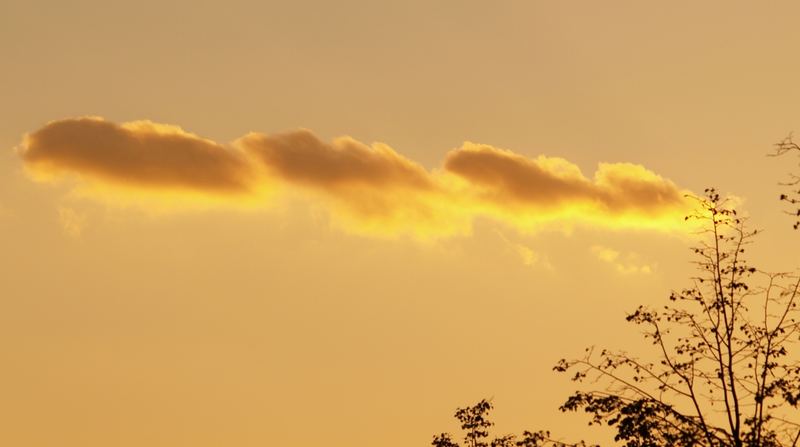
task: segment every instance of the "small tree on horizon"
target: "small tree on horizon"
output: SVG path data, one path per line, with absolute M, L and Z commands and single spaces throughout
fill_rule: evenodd
M 525 431 L 519 436 L 509 434 L 489 439 L 489 428 L 494 425 L 489 419 L 489 413 L 494 408 L 490 400 L 483 399 L 474 405 L 457 409 L 454 417 L 459 420 L 461 428 L 464 434 L 464 447 L 591 447 L 582 441 L 574 444 L 570 444 L 552 439 L 550 433 L 546 431 L 539 431 L 535 432 Z M 434 436 L 432 443 L 433 447 L 461 447 L 459 443 L 454 440 L 452 435 L 448 433 L 442 433 Z

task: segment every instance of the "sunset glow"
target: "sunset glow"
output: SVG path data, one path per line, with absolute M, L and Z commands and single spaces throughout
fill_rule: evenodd
M 559 359 L 582 354 L 588 346 L 619 347 L 648 361 L 652 346 L 624 317 L 640 305 L 660 306 L 673 292 L 694 285 L 703 221 L 685 217 L 697 211 L 706 188 L 715 188 L 737 211 L 758 234 L 744 252 L 762 286 L 765 271 L 794 272 L 799 265 L 793 203 L 778 199 L 798 170 L 796 149 L 774 158 L 775 144 L 800 127 L 799 3 L 794 2 L 486 1 L 228 1 L 223 3 L 170 0 L 136 2 L 4 0 L 0 7 L 0 244 L 0 447 L 194 447 L 427 446 L 437 432 L 457 432 L 454 409 L 491 397 L 498 434 L 546 428 L 563 437 L 616 446 L 607 428 L 586 427 L 586 414 L 557 411 L 575 385 L 552 370 Z

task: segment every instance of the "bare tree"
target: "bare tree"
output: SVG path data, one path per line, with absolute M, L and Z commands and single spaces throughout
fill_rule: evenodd
M 796 189 L 800 186 L 800 176 L 790 172 L 788 181 L 780 184 L 788 188 L 788 192 L 780 194 L 779 199 L 790 204 L 790 210 L 784 211 L 790 215 L 795 216 L 795 221 L 793 225 L 794 229 L 800 228 L 800 189 Z M 775 149 L 773 153 L 769 154 L 771 156 L 781 156 L 791 152 L 796 152 L 800 153 L 800 146 L 794 142 L 792 133 L 785 138 L 774 145 Z
M 588 390 L 575 392 L 560 408 L 565 411 L 583 410 L 591 415 L 591 423 L 602 423 L 616 428 L 616 440 L 629 447 L 650 446 L 716 446 L 751 447 L 796 446 L 800 437 L 800 425 L 789 421 L 788 416 L 800 397 L 800 367 L 788 358 L 789 350 L 797 341 L 800 327 L 795 319 L 799 284 L 797 276 L 787 273 L 763 273 L 748 264 L 743 255 L 758 231 L 748 229 L 745 222 L 714 189 L 709 189 L 699 203 L 698 213 L 686 219 L 700 219 L 705 223 L 701 242 L 694 249 L 699 275 L 693 278 L 691 287 L 671 294 L 668 304 L 658 309 L 643 305 L 627 316 L 627 320 L 642 327 L 644 335 L 655 347 L 655 360 L 640 358 L 623 351 L 589 348 L 582 358 L 559 361 L 554 370 L 573 373 L 572 381 L 593 386 Z M 753 286 L 754 274 L 763 278 L 763 285 Z
M 759 232 L 750 229 L 729 202 L 712 189 L 707 189 L 703 198 L 697 198 L 698 211 L 686 219 L 699 219 L 702 224 L 698 245 L 693 248 L 698 275 L 690 279 L 690 287 L 672 293 L 664 306 L 640 306 L 625 318 L 643 329 L 643 335 L 653 346 L 650 357 L 639 357 L 624 351 L 590 348 L 580 358 L 560 360 L 554 370 L 568 374 L 581 387 L 559 408 L 563 411 L 583 411 L 590 416 L 590 425 L 599 424 L 610 426 L 616 431 L 615 440 L 626 447 L 780 447 L 797 446 L 800 439 L 800 425 L 790 419 L 800 398 L 800 364 L 790 358 L 790 350 L 800 339 L 800 325 L 796 319 L 800 277 L 790 273 L 764 273 L 748 264 L 744 253 Z M 466 447 L 487 447 L 488 428 L 491 424 L 484 416 L 493 407 L 485 400 L 472 407 L 458 410 L 456 414 L 467 434 L 464 439 Z M 549 432 L 524 432 L 522 437 L 496 438 L 491 447 L 525 446 L 529 447 L 581 445 L 551 440 Z M 434 436 L 435 447 L 458 447 L 449 434 Z

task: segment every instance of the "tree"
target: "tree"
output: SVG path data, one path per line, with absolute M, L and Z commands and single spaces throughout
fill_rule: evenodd
M 743 254 L 758 231 L 747 229 L 745 220 L 712 188 L 699 202 L 699 213 L 688 217 L 704 221 L 703 240 L 693 249 L 699 274 L 690 287 L 671 294 L 669 303 L 660 310 L 643 305 L 627 316 L 627 320 L 644 328 L 644 335 L 655 347 L 657 361 L 647 361 L 620 351 L 588 349 L 583 358 L 560 361 L 555 369 L 561 372 L 572 372 L 574 382 L 602 384 L 602 388 L 575 392 L 560 408 L 565 411 L 583 410 L 591 416 L 592 423 L 604 423 L 616 428 L 615 439 L 630 447 L 649 446 L 730 446 L 737 447 L 796 446 L 800 437 L 800 426 L 786 419 L 787 410 L 796 405 L 800 396 L 800 366 L 788 359 L 789 349 L 797 340 L 800 327 L 795 319 L 799 283 L 796 276 L 786 273 L 769 274 L 758 271 L 746 262 Z M 760 273 L 765 285 L 752 286 L 753 275 Z
M 564 411 L 583 411 L 590 416 L 590 425 L 603 424 L 615 429 L 615 440 L 627 447 L 774 447 L 797 446 L 800 439 L 800 425 L 790 421 L 789 414 L 800 401 L 800 364 L 790 360 L 789 352 L 800 337 L 800 325 L 796 319 L 800 278 L 789 273 L 764 273 L 749 265 L 744 254 L 758 232 L 747 228 L 746 221 L 713 189 L 707 189 L 704 198 L 698 198 L 698 212 L 686 218 L 701 220 L 700 242 L 693 248 L 698 275 L 692 278 L 689 287 L 671 294 L 667 303 L 659 308 L 640 306 L 627 316 L 626 320 L 642 328 L 644 337 L 652 344 L 654 352 L 650 358 L 641 358 L 624 351 L 590 348 L 579 358 L 559 361 L 553 370 L 571 374 L 571 379 L 583 388 L 570 396 L 560 408 Z M 495 445 L 542 446 L 549 442 L 559 446 L 568 445 L 551 441 L 546 432 L 528 433 L 539 437 L 527 444 L 499 444 Z M 487 446 L 477 443 L 465 438 L 468 447 Z M 438 444 L 434 446 L 452 447 L 459 444 Z
M 489 429 L 493 424 L 488 417 L 489 413 L 493 408 L 491 401 L 483 399 L 474 405 L 462 408 L 458 408 L 454 416 L 459 420 L 461 428 L 464 433 L 464 447 L 589 447 L 583 441 L 576 444 L 569 444 L 554 440 L 550 437 L 550 433 L 546 431 L 531 432 L 525 431 L 519 436 L 509 434 L 494 438 L 489 442 Z M 432 445 L 436 447 L 461 447 L 449 433 L 442 433 L 433 437 Z
M 792 208 L 785 213 L 797 217 L 793 225 L 794 229 L 800 228 L 800 189 L 796 189 L 800 184 L 800 178 L 797 174 L 789 173 L 790 179 L 786 182 L 781 184 L 789 188 L 789 192 L 780 194 L 779 200 L 789 203 Z M 791 152 L 800 152 L 800 145 L 794 142 L 791 134 L 774 145 L 775 149 L 771 156 L 782 156 Z

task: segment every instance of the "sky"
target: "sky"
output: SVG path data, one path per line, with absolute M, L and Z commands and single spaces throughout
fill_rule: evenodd
M 557 412 L 574 385 L 551 370 L 558 358 L 577 356 L 589 345 L 638 349 L 636 330 L 623 317 L 639 304 L 658 305 L 692 275 L 688 195 L 713 187 L 735 196 L 755 227 L 765 230 L 751 254 L 751 263 L 766 270 L 793 270 L 798 264 L 797 235 L 777 198 L 796 159 L 767 157 L 774 144 L 800 126 L 797 2 L 501 1 L 226 1 L 59 2 L 3 0 L 0 4 L 0 353 L 0 444 L 20 446 L 428 446 L 434 433 L 455 429 L 454 408 L 492 397 L 499 433 L 546 428 L 566 438 L 594 436 L 582 417 Z

